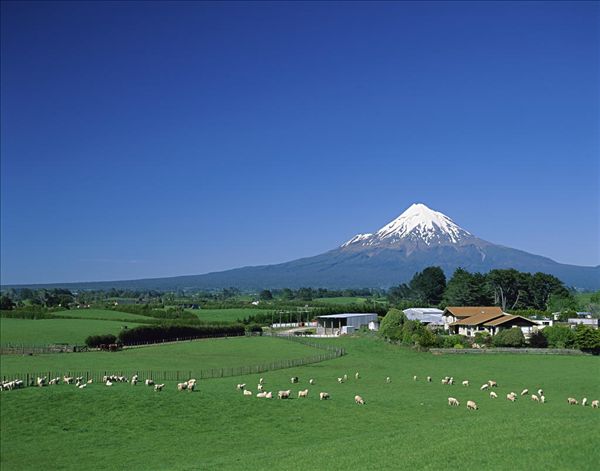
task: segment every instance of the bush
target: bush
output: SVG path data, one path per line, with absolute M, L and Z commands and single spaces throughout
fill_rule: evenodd
M 573 348 L 575 345 L 575 334 L 569 327 L 558 325 L 555 325 L 546 327 L 541 331 L 546 338 L 550 348 Z
M 379 333 L 381 336 L 391 340 L 400 340 L 403 335 L 403 326 L 407 319 L 403 312 L 397 309 L 390 309 L 382 321 L 380 325 Z
M 548 341 L 546 337 L 543 333 L 542 331 L 534 331 L 531 335 L 529 339 L 529 345 L 534 348 L 547 348 L 548 346 Z
M 110 334 L 106 334 L 104 335 L 96 335 L 88 336 L 85 340 L 85 344 L 90 348 L 97 348 L 104 343 L 105 345 L 117 343 L 117 336 Z
M 460 345 L 462 349 L 467 342 L 462 336 L 458 335 L 440 335 L 440 341 L 442 348 L 457 348 L 456 345 Z
M 261 336 L 263 332 L 262 326 L 258 324 L 254 324 L 246 326 L 246 332 L 253 333 L 259 333 Z
M 474 339 L 474 343 L 478 344 L 479 346 L 483 346 L 487 347 L 491 346 L 492 342 L 492 338 L 490 334 L 487 332 L 477 332 L 475 335 Z
M 508 347 L 519 348 L 525 346 L 525 339 L 523 333 L 520 328 L 512 328 L 508 329 L 502 330 L 497 334 L 495 335 L 492 342 L 495 347 Z
M 587 326 L 583 325 L 578 325 L 575 330 L 575 346 L 583 351 L 590 352 L 594 354 L 600 354 L 600 330 L 591 328 Z

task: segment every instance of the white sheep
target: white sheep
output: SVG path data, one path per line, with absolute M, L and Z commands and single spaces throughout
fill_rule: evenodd
M 83 389 L 87 387 L 87 384 L 85 383 L 81 384 L 77 387 L 80 389 Z
M 413 378 L 414 381 L 418 381 L 416 380 L 418 379 L 416 375 L 414 375 Z
M 87 382 L 87 384 L 92 384 L 93 383 L 93 379 L 91 377 Z
M 272 398 L 272 392 L 267 392 L 265 398 L 270 399 Z
M 490 391 L 490 398 L 493 398 L 494 399 L 498 397 L 496 393 L 494 391 Z
M 469 400 L 468 402 L 467 400 L 467 409 L 470 410 L 477 410 L 478 408 L 477 404 L 473 401 Z
M 307 398 L 309 390 L 307 389 L 306 389 L 298 392 L 298 398 Z
M 529 393 L 528 389 L 523 389 L 521 393 L 521 396 L 528 395 Z
M 567 400 L 569 405 L 578 405 L 578 401 L 574 398 L 570 397 Z
M 532 394 L 531 396 L 531 400 L 534 401 L 539 402 L 540 399 L 539 398 L 536 394 Z
M 356 395 L 354 399 L 356 404 L 360 405 L 364 405 L 365 403 L 364 399 L 359 395 Z
M 451 385 L 455 384 L 454 383 L 454 378 L 452 377 L 448 380 L 448 384 Z
M 310 386 L 311 385 L 314 385 L 315 384 L 315 380 L 311 378 L 309 381 Z
M 516 398 L 516 396 L 512 393 L 510 393 L 506 395 L 507 400 L 512 401 L 510 402 L 515 402 Z
M 348 379 L 348 378 L 347 374 L 344 374 L 343 377 L 344 381 L 347 381 Z
M 448 405 L 451 406 L 459 406 L 460 404 L 458 400 L 456 398 L 452 397 L 448 397 Z
M 254 394 L 249 390 L 243 390 L 243 395 L 246 396 L 251 396 Z
M 391 383 L 391 379 L 388 375 L 388 377 L 386 377 L 386 383 Z
M 188 388 L 188 383 L 186 382 L 182 382 L 184 383 L 178 383 L 177 385 L 177 389 L 178 391 L 182 391 Z
M 260 382 L 257 386 L 258 391 L 261 392 L 264 390 L 264 387 Z
M 493 380 L 488 380 L 488 383 L 490 387 L 497 387 L 497 382 Z
M 319 397 L 320 400 L 326 400 L 330 398 L 330 397 L 329 393 L 325 392 L 320 392 Z
M 146 379 L 145 381 L 145 385 L 148 386 L 153 386 L 155 384 L 153 380 L 151 379 Z
M 284 390 L 286 391 L 281 390 L 283 391 L 278 391 L 278 398 L 281 399 L 289 399 L 291 392 L 291 390 Z
M 290 380 L 292 384 L 298 383 L 299 379 L 296 375 L 295 377 L 291 377 Z
M 538 388 L 537 395 L 540 396 L 544 395 L 544 393 L 542 389 L 540 388 L 539 390 Z
M 187 387 L 188 392 L 192 392 L 194 391 L 196 382 L 194 381 L 188 381 L 188 389 Z
M 359 372 L 356 372 L 355 375 L 355 379 L 357 379 L 357 381 L 360 377 Z
M 581 402 L 581 405 L 585 407 L 587 404 L 587 399 L 588 398 L 584 397 Z
M 462 385 L 467 387 L 469 386 L 469 382 L 468 380 L 464 380 L 463 382 L 462 380 Z
M 432 377 L 431 376 L 427 376 L 427 382 L 432 382 Z
M 545 403 L 546 402 L 545 400 L 545 396 L 543 395 L 540 396 L 540 401 L 541 403 Z
M 339 384 L 340 382 L 340 384 L 344 382 L 344 379 L 342 377 L 338 377 L 337 380 Z
M 484 384 L 480 387 L 480 390 L 487 390 L 489 388 L 489 384 L 486 383 Z
M 593 400 L 591 403 L 591 407 L 594 408 L 599 408 L 600 404 L 600 401 L 598 400 Z
M 107 380 L 105 384 L 109 387 L 113 385 L 113 383 L 109 380 Z
M 263 392 L 265 391 L 258 393 L 257 393 L 256 397 L 259 398 L 265 398 L 267 394 L 267 392 Z
M 161 392 L 163 389 L 165 385 L 164 383 L 162 384 L 156 384 L 154 387 L 154 391 L 157 392 Z
M 260 377 L 262 378 L 259 378 L 259 384 L 261 384 L 261 386 L 264 382 L 264 378 Z
M 236 389 L 241 390 L 243 390 L 246 386 L 246 384 L 245 383 L 241 383 L 236 385 Z
M 441 380 L 441 382 L 443 385 L 447 385 L 449 380 L 445 378 Z

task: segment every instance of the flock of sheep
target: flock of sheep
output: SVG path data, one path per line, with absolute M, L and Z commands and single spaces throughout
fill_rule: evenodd
M 86 380 L 82 377 L 63 376 L 54 378 L 38 377 L 29 385 L 39 387 L 56 385 L 60 383 L 72 384 L 81 390 L 93 383 L 92 379 Z M 243 396 L 254 396 L 258 398 L 273 399 L 273 391 L 265 391 L 264 378 L 259 378 L 256 394 L 247 388 L 246 383 L 240 383 L 236 385 L 236 389 L 242 391 Z M 101 382 L 109 388 L 115 383 L 129 383 L 134 387 L 140 380 L 137 373 L 130 378 L 119 375 L 104 375 Z M 529 389 L 523 389 L 520 394 L 521 397 L 529 396 L 531 400 L 542 404 L 546 402 L 544 392 L 541 388 L 535 393 L 529 394 Z M 25 382 L 19 379 L 0 382 L 0 391 L 24 388 Z M 499 396 L 493 389 L 498 387 L 497 381 L 490 380 L 480 386 L 480 391 L 489 391 L 490 399 L 495 399 Z M 193 378 L 181 383 L 177 383 L 177 391 L 184 391 L 193 392 L 196 387 L 197 380 Z M 144 386 L 154 387 L 154 391 L 161 392 L 166 384 L 157 384 L 151 379 L 144 379 Z M 278 391 L 276 395 L 278 399 L 291 399 L 292 391 L 288 389 Z M 475 401 L 469 399 L 466 403 L 467 410 L 476 410 L 480 408 Z M 441 379 L 441 384 L 451 386 L 455 384 L 454 378 L 447 376 Z M 309 389 L 298 390 L 297 399 L 307 398 L 309 394 Z M 448 397 L 447 401 L 449 406 L 460 406 L 460 401 L 454 397 Z M 506 394 L 507 401 L 515 402 L 519 396 L 513 391 Z M 330 398 L 330 393 L 323 391 L 319 391 L 319 400 L 326 400 Z M 358 393 L 354 398 L 355 404 L 364 405 L 365 401 Z M 578 405 L 580 401 L 570 396 L 567 400 L 568 405 Z M 336 378 L 339 384 L 348 382 L 348 374 Z M 590 402 L 591 408 L 600 408 L 600 403 L 597 399 Z M 290 378 L 291 384 L 299 384 L 299 378 L 295 376 Z M 463 380 L 460 384 L 464 387 L 470 387 L 470 380 Z M 581 401 L 581 405 L 585 407 L 589 401 L 585 396 Z M 312 377 L 308 382 L 312 387 L 316 382 Z M 354 376 L 355 380 L 360 380 L 360 375 L 357 371 Z M 427 376 L 426 380 L 429 384 L 433 381 L 431 376 Z M 390 383 L 391 379 L 388 375 L 385 379 L 385 383 Z M 412 380 L 418 381 L 416 374 Z
M 264 391 L 264 378 L 261 377 L 258 382 L 256 397 L 269 399 L 273 398 L 273 391 Z M 252 396 L 256 395 L 252 391 L 248 389 L 246 383 L 240 383 L 236 385 L 236 389 L 242 391 L 243 396 Z M 290 399 L 293 391 L 289 390 L 279 390 L 276 397 L 279 399 Z M 307 398 L 309 393 L 309 389 L 298 390 L 298 399 L 303 398 Z M 364 399 L 359 395 L 355 395 L 354 400 L 357 405 L 364 405 L 365 403 Z M 330 398 L 330 393 L 322 391 L 319 394 L 319 400 L 326 400 Z M 348 380 L 347 373 L 342 376 L 337 378 L 338 383 L 342 383 Z M 291 384 L 298 384 L 300 379 L 296 376 L 290 378 Z M 310 386 L 316 384 L 315 380 L 312 377 L 309 381 Z M 356 371 L 355 376 L 356 381 L 360 378 L 360 374 Z
M 530 396 L 531 400 L 540 403 L 545 403 L 546 399 L 543 391 L 541 388 L 537 390 L 537 394 L 531 394 Z M 485 391 L 492 388 L 497 388 L 498 386 L 497 382 L 493 380 L 488 380 L 487 382 L 481 385 L 480 390 Z M 441 379 L 441 385 L 454 385 L 455 383 L 454 378 L 447 376 Z M 479 408 L 476 402 L 472 400 L 468 400 L 466 404 L 468 410 L 477 410 Z M 518 396 L 515 392 L 512 391 L 506 394 L 506 398 L 508 401 L 515 402 Z M 447 401 L 449 406 L 460 406 L 460 402 L 454 397 L 448 397 Z M 573 405 L 578 405 L 579 403 L 575 398 L 569 397 L 567 400 L 568 404 Z M 590 402 L 592 408 L 599 408 L 600 404 L 599 400 L 594 400 Z M 498 398 L 498 394 L 494 391 L 490 389 L 489 396 L 492 400 Z M 529 396 L 529 389 L 526 388 L 521 391 L 520 396 Z M 469 387 L 470 383 L 469 380 L 464 380 L 460 383 L 465 387 Z M 585 397 L 581 401 L 582 406 L 586 406 L 589 400 Z M 431 376 L 426 377 L 427 382 L 432 382 Z M 415 374 L 412 379 L 417 382 L 418 378 Z

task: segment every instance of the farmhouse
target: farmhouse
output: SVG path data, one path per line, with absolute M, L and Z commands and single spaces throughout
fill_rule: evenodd
M 378 330 L 379 326 L 378 321 L 378 315 L 375 313 L 344 313 L 340 314 L 317 316 L 317 335 L 338 335 L 351 333 L 360 328 L 365 326 L 372 330 Z
M 423 324 L 433 328 L 444 327 L 443 311 L 439 309 L 433 308 L 410 308 L 403 311 L 406 316 L 408 320 L 415 320 L 419 321 Z
M 503 329 L 516 327 L 521 329 L 525 337 L 529 337 L 533 331 L 538 329 L 541 326 L 536 322 L 521 316 L 512 315 L 504 313 L 499 307 L 448 307 L 444 312 L 444 326 L 450 333 L 473 337 L 479 332 L 486 332 L 493 336 Z
M 571 328 L 573 328 L 580 324 L 596 329 L 598 329 L 600 325 L 600 319 L 592 318 L 583 318 L 579 317 L 577 318 L 570 318 L 568 319 L 568 323 Z

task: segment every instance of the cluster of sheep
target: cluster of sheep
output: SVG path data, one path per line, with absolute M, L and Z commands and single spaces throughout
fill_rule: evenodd
M 574 398 L 570 397 L 566 399 L 569 405 L 577 405 L 580 403 Z M 593 400 L 591 403 L 591 407 L 594 408 L 599 408 L 600 406 L 600 401 L 598 400 Z M 586 397 L 584 397 L 581 402 L 581 405 L 585 407 L 586 406 L 588 401 Z
M 13 379 L 15 380 L 7 381 L 1 381 L 0 384 L 0 391 L 10 390 L 22 388 L 25 386 L 24 381 L 23 381 L 19 379 Z
M 264 378 L 260 378 L 257 387 L 258 392 L 256 394 L 256 398 L 265 398 L 269 399 L 273 398 L 273 391 L 264 391 Z M 254 393 L 248 389 L 246 383 L 240 383 L 236 385 L 236 389 L 242 391 L 243 396 L 254 396 Z M 277 399 L 289 399 L 292 394 L 292 390 L 279 390 L 277 393 Z M 309 393 L 309 389 L 306 389 L 298 391 L 298 398 L 307 398 Z M 322 391 L 319 394 L 319 400 L 326 400 L 330 398 L 330 393 Z M 356 404 L 363 405 L 366 403 L 360 395 L 356 395 L 354 399 Z M 337 378 L 339 384 L 348 380 L 347 373 L 342 376 Z M 290 378 L 291 384 L 298 384 L 300 379 L 296 376 Z M 309 385 L 314 385 L 315 381 L 312 377 L 309 381 Z M 361 375 L 357 372 L 355 375 L 355 379 L 359 379 Z M 390 378 L 388 377 L 386 382 L 390 382 Z

